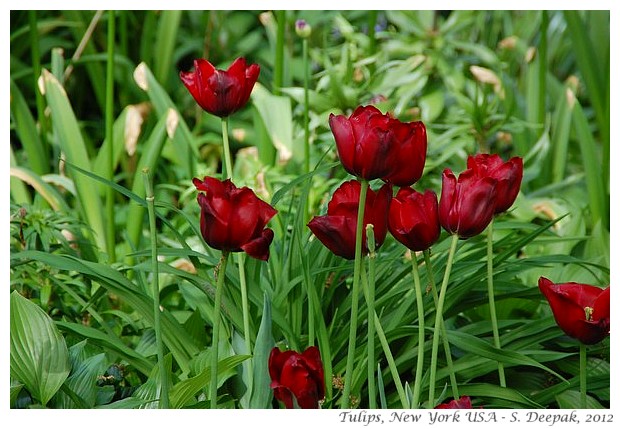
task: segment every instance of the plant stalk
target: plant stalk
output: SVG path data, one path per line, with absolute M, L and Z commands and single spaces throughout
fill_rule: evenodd
M 418 320 L 418 350 L 416 371 L 412 402 L 410 405 L 413 409 L 419 407 L 419 402 L 423 369 L 424 365 L 425 321 L 423 298 L 416 253 L 412 251 L 412 258 L 411 260 L 417 306 Z
M 211 360 L 210 399 L 210 409 L 217 409 L 217 372 L 218 362 L 219 340 L 219 335 L 221 320 L 221 302 L 224 285 L 226 269 L 229 253 L 223 250 L 217 276 L 216 289 L 213 314 L 214 314 L 212 343 L 211 356 Z
M 310 144 L 309 121 L 309 75 L 308 52 L 308 39 L 304 38 L 302 41 L 302 49 L 304 77 L 304 173 L 310 173 Z
M 108 10 L 107 56 L 106 81 L 105 127 L 106 131 L 106 138 L 108 141 L 108 154 L 107 177 L 112 183 L 114 180 L 114 144 L 113 139 L 114 109 L 114 62 L 115 40 L 115 14 L 114 10 Z M 106 242 L 109 261 L 111 264 L 116 260 L 115 247 L 115 221 L 114 190 L 109 185 L 106 189 L 106 205 L 107 233 Z
M 343 409 L 349 408 L 351 387 L 353 376 L 355 354 L 357 329 L 358 307 L 361 271 L 362 247 L 363 220 L 364 216 L 366 198 L 369 185 L 367 180 L 362 179 L 358 209 L 355 250 L 354 273 L 352 291 L 351 314 L 347 359 L 342 404 Z
M 580 356 L 580 407 L 584 410 L 587 406 L 587 354 L 586 345 L 580 342 L 580 350 L 579 348 Z
M 368 224 L 366 228 L 366 233 L 369 252 L 368 259 L 368 291 L 367 296 L 368 318 L 367 352 L 368 356 L 368 383 L 369 409 L 377 409 L 376 392 L 376 386 L 374 374 L 375 366 L 375 324 L 370 322 L 370 318 L 375 314 L 375 264 L 376 256 L 375 249 L 374 228 L 372 224 Z
M 164 358 L 164 347 L 161 330 L 161 320 L 160 297 L 158 274 L 158 263 L 157 240 L 156 219 L 154 203 L 154 195 L 153 188 L 150 177 L 149 169 L 146 168 L 142 170 L 145 187 L 145 191 L 149 220 L 151 247 L 151 256 L 153 283 L 152 285 L 153 303 L 154 326 L 156 341 L 158 366 L 160 374 L 161 384 L 161 389 L 159 407 L 165 409 L 169 408 L 169 397 L 168 378 Z
M 368 314 L 369 324 L 371 316 L 374 320 L 374 327 L 381 344 L 384 353 L 393 379 L 396 386 L 397 392 L 403 409 L 409 407 L 409 402 L 402 383 L 394 358 L 392 354 L 385 334 L 376 311 Z M 362 276 L 361 278 L 364 294 L 368 301 L 368 287 L 367 278 L 363 263 L 362 266 Z
M 454 234 L 452 240 L 447 263 L 438 299 L 434 326 L 435 328 L 433 337 L 430 374 L 429 389 L 429 399 L 428 404 L 429 408 L 434 408 L 435 404 L 435 388 L 437 365 L 437 360 L 440 332 L 440 328 L 442 325 L 442 318 L 443 308 L 447 287 L 449 280 L 458 241 L 458 235 Z
M 499 333 L 494 293 L 493 270 L 493 222 L 492 220 L 487 229 L 487 278 L 489 301 L 489 305 L 494 341 L 494 345 L 497 349 L 501 349 L 501 343 Z M 506 387 L 506 382 L 503 362 L 498 362 L 498 371 L 500 386 L 502 387 Z
M 440 327 L 441 336 L 447 363 L 453 396 L 456 400 L 460 397 L 454 369 L 450 347 L 447 337 L 447 332 L 442 314 L 441 317 L 441 329 Z M 430 259 L 430 249 L 428 249 L 423 252 L 427 269 L 427 272 L 433 296 L 435 307 L 437 307 L 438 301 L 438 294 L 434 279 L 432 267 L 432 263 Z
M 228 117 L 223 117 L 221 120 L 222 133 L 223 143 L 223 149 L 224 165 L 225 169 L 222 173 L 222 179 L 231 179 L 233 171 L 232 166 L 232 157 L 230 149 L 228 130 Z

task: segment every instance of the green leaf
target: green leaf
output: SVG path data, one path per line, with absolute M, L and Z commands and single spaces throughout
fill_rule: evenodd
M 55 326 L 51 318 L 39 307 L 21 295 L 16 291 L 12 291 L 10 301 L 11 305 L 10 320 L 10 368 L 11 376 L 23 383 L 33 396 L 44 405 L 54 396 L 70 373 L 69 356 L 65 340 Z
M 565 380 L 561 375 L 530 357 L 515 351 L 504 349 L 499 349 L 494 347 L 485 341 L 474 336 L 458 331 L 448 330 L 447 335 L 450 343 L 463 350 L 483 357 L 510 365 L 520 365 L 533 366 L 539 368 L 548 372 L 563 380 Z
M 264 297 L 263 312 L 259 329 L 254 349 L 253 364 L 254 377 L 252 394 L 250 400 L 250 408 L 257 409 L 267 409 L 272 399 L 272 391 L 270 387 L 270 378 L 268 366 L 268 361 L 271 351 L 275 344 L 272 334 L 271 301 L 265 292 Z
M 270 138 L 275 148 L 277 149 L 280 161 L 285 161 L 289 159 L 294 155 L 296 156 L 302 154 L 294 154 L 293 147 L 292 111 L 289 97 L 272 95 L 265 87 L 257 83 L 252 92 L 252 100 L 264 123 Z
M 72 373 L 65 383 L 82 401 L 84 405 L 90 408 L 94 407 L 97 399 L 97 376 L 101 375 L 105 372 L 107 365 L 106 355 L 102 353 L 91 357 L 81 362 L 78 367 L 73 369 Z M 56 404 L 57 408 L 82 408 L 77 404 L 64 394 L 60 394 Z
M 204 387 L 209 385 L 211 377 L 211 372 L 209 366 L 196 376 L 179 382 L 170 390 L 170 400 L 172 408 L 180 408 L 189 405 L 195 395 Z M 235 355 L 219 361 L 217 369 L 218 379 L 218 386 L 228 378 L 234 375 L 234 368 L 241 363 L 251 357 L 248 355 Z
M 44 69 L 42 74 L 46 98 L 52 113 L 52 121 L 59 145 L 67 161 L 87 170 L 91 170 L 91 165 L 83 138 L 76 118 L 66 93 L 64 89 L 55 77 Z M 102 204 L 97 192 L 92 191 L 93 183 L 84 176 L 75 175 L 74 180 L 81 212 L 91 229 L 96 243 L 100 250 L 105 251 L 106 247 L 106 238 L 104 225 Z
M 564 409 L 578 409 L 582 408 L 580 396 L 580 392 L 576 390 L 566 390 L 557 395 L 556 398 L 559 408 Z M 607 408 L 601 404 L 594 398 L 588 395 L 586 398 L 586 409 L 603 409 Z

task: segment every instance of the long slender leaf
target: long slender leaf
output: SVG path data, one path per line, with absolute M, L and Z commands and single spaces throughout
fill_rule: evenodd
M 43 70 L 42 75 L 47 101 L 52 113 L 52 121 L 54 129 L 58 137 L 58 141 L 67 161 L 88 170 L 92 168 L 87 154 L 85 144 L 74 113 L 65 91 L 56 78 L 46 70 Z M 73 177 L 81 210 L 85 220 L 93 231 L 95 241 L 102 252 L 106 250 L 106 238 L 103 217 L 102 203 L 97 193 L 92 192 L 92 184 L 85 178 L 78 175 Z

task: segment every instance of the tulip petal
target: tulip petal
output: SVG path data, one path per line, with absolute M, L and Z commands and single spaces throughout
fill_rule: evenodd
M 343 216 L 315 216 L 307 225 L 317 238 L 331 251 L 338 256 L 351 260 L 355 258 L 355 232 L 356 220 L 352 220 Z
M 340 161 L 347 172 L 354 175 L 357 175 L 354 169 L 354 153 L 356 144 L 351 123 L 349 121 L 344 115 L 337 115 L 330 114 L 329 119 L 330 128 L 334 136 L 338 154 Z
M 269 247 L 274 237 L 274 233 L 272 229 L 267 228 L 262 231 L 260 236 L 252 240 L 241 246 L 241 249 L 247 253 L 250 256 L 256 259 L 267 261 L 269 258 Z

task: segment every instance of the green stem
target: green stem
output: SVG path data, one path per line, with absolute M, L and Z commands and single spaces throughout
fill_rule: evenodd
M 215 297 L 213 315 L 214 313 L 211 359 L 210 397 L 210 406 L 213 410 L 217 408 L 217 371 L 218 361 L 219 335 L 221 320 L 221 302 L 224 285 L 225 275 L 229 252 L 223 251 L 218 271 Z
M 154 194 L 148 167 L 142 170 L 145 187 L 145 193 L 148 211 L 151 243 L 151 255 L 153 282 L 152 286 L 153 302 L 154 324 L 157 352 L 157 358 L 161 382 L 161 388 L 159 408 L 169 409 L 169 397 L 168 378 L 164 358 L 164 347 L 161 330 L 161 322 L 160 317 L 161 313 L 159 296 L 158 265 L 157 239 L 156 220 L 154 204 Z
M 379 339 L 388 364 L 389 369 L 395 384 L 399 398 L 401 402 L 402 408 L 409 408 L 409 403 L 394 359 L 392 354 L 385 334 L 376 311 L 369 313 L 368 318 L 373 317 L 375 330 Z M 368 299 L 368 286 L 365 273 L 363 271 L 361 279 L 364 293 L 367 301 Z
M 587 354 L 586 345 L 580 342 L 580 350 L 579 348 L 580 356 L 580 407 L 584 410 L 587 406 Z
M 310 173 L 310 147 L 309 124 L 309 75 L 308 52 L 308 41 L 306 37 L 302 40 L 304 80 L 304 173 Z
M 351 314 L 348 349 L 342 404 L 343 409 L 349 408 L 351 387 L 353 375 L 356 341 L 359 292 L 359 284 L 361 275 L 362 241 L 363 223 L 365 207 L 366 197 L 369 185 L 367 180 L 361 179 L 360 201 L 359 199 L 356 233 L 354 273 L 352 292 Z
M 434 408 L 435 404 L 435 386 L 437 366 L 437 357 L 438 353 L 439 337 L 442 336 L 438 331 L 442 324 L 442 315 L 446 292 L 449 281 L 451 270 L 458 241 L 458 235 L 454 234 L 452 240 L 450 250 L 441 288 L 439 294 L 434 325 L 435 329 L 433 337 L 431 360 L 430 378 L 429 385 L 429 399 L 428 404 L 429 408 Z
M 487 229 L 487 278 L 490 313 L 494 340 L 494 344 L 497 349 L 501 349 L 497 317 L 494 294 L 493 269 L 493 222 L 492 220 Z M 498 370 L 500 385 L 502 387 L 506 387 L 506 382 L 504 370 L 504 366 L 502 362 L 498 362 Z
M 376 34 L 375 27 L 377 22 L 378 12 L 377 10 L 368 11 L 368 34 L 369 42 L 368 51 L 368 55 L 371 56 L 376 52 L 376 41 L 375 32 Z
M 31 57 L 33 72 L 33 80 L 37 111 L 37 116 L 40 127 L 40 136 L 44 149 L 44 153 L 48 152 L 47 138 L 48 124 L 45 114 L 45 102 L 42 94 L 38 89 L 38 80 L 41 74 L 41 69 L 40 50 L 36 11 L 34 10 L 29 10 L 29 17 Z M 49 168 L 49 164 L 45 166 L 45 171 L 36 171 L 41 174 L 46 173 Z
M 442 314 L 441 316 L 441 326 L 440 331 L 448 368 L 449 370 L 449 376 L 454 399 L 457 399 L 460 397 L 454 369 L 450 347 L 447 336 L 447 332 Z M 430 249 L 428 249 L 423 252 L 427 269 L 427 272 L 433 296 L 435 307 L 437 307 L 438 301 L 438 294 L 435 283 L 432 267 L 432 263 L 430 259 Z
M 286 10 L 279 10 L 275 12 L 277 24 L 277 29 L 276 46 L 273 81 L 273 95 L 280 95 L 283 82 L 284 60 L 284 43 Z
M 105 116 L 106 138 L 108 141 L 108 154 L 107 177 L 112 183 L 114 179 L 114 146 L 113 142 L 114 106 L 114 59 L 115 37 L 115 13 L 111 9 L 108 13 L 107 62 L 106 75 L 106 93 Z M 112 187 L 108 186 L 106 192 L 106 205 L 107 235 L 106 240 L 109 263 L 116 261 L 115 246 L 115 224 L 114 219 L 115 215 L 114 196 L 114 191 Z
M 221 120 L 222 131 L 223 145 L 223 155 L 224 159 L 225 169 L 222 173 L 222 179 L 231 179 L 233 170 L 232 167 L 232 157 L 230 149 L 229 139 L 228 132 L 228 117 L 223 117 Z
M 417 306 L 418 320 L 418 351 L 416 371 L 414 386 L 412 403 L 410 404 L 412 408 L 416 408 L 419 406 L 419 402 L 424 361 L 425 327 L 425 318 L 422 291 L 417 260 L 415 253 L 412 250 L 412 269 Z
M 368 261 L 368 291 L 367 296 L 368 318 L 372 317 L 375 313 L 375 264 L 376 256 L 375 249 L 374 228 L 372 224 L 368 224 L 366 228 L 366 233 L 369 252 Z M 374 373 L 375 367 L 375 325 L 369 321 L 368 326 L 367 351 L 368 357 L 368 383 L 369 409 L 377 409 L 376 392 L 376 386 Z

